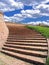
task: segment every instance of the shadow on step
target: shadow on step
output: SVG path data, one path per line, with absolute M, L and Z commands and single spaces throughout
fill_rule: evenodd
M 31 64 L 38 65 L 46 65 L 44 64 L 39 62 L 33 61 L 29 59 L 24 58 L 17 56 L 12 55 L 8 53 L 7 53 L 0 51 L 3 53 L 7 55 L 15 58 L 23 61 L 27 62 Z

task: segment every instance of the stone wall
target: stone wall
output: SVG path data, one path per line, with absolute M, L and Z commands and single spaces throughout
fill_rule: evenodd
M 0 50 L 1 48 L 7 39 L 9 32 L 9 31 L 4 21 L 4 18 L 2 13 L 0 13 Z

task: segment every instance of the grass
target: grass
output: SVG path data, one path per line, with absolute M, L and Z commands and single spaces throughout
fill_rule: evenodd
M 47 58 L 46 65 L 49 65 L 49 58 Z
M 47 38 L 49 38 L 49 27 L 39 26 L 32 26 L 28 25 L 30 26 L 25 26 L 28 28 L 33 30 L 33 29 L 37 31 Z M 46 65 L 49 65 L 49 56 L 46 61 Z
M 28 27 L 26 28 L 33 29 L 39 32 L 47 38 L 49 38 L 49 27 L 39 26 L 29 26 L 31 25 L 25 27 Z

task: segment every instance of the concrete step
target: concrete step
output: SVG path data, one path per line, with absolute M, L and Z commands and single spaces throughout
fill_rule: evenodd
M 29 36 L 26 35 L 22 36 L 8 36 L 8 38 L 12 37 L 13 38 L 46 38 L 43 36 Z
M 10 39 L 7 39 L 7 41 L 18 42 L 32 42 L 43 43 L 47 43 L 47 41 L 45 40 L 18 40 L 12 39 L 14 40 Z
M 47 51 L 48 49 L 48 47 L 36 46 L 29 46 L 25 45 L 27 46 L 23 45 L 16 45 L 10 44 L 6 44 L 3 46 L 10 47 L 17 48 L 30 50 L 36 50 L 43 51 Z
M 32 43 L 20 42 L 6 42 L 6 44 L 10 44 L 17 45 L 23 45 L 27 46 L 25 45 L 32 46 L 43 46 L 48 47 L 48 44 L 46 43 Z
M 9 37 L 6 39 L 12 39 L 23 40 L 48 40 L 46 38 L 42 37 Z
M 35 33 L 33 32 L 29 33 L 30 31 L 26 33 L 24 32 L 26 31 L 22 32 L 23 31 L 19 32 L 13 33 L 13 30 L 10 34 L 9 32 L 9 36 L 13 36 L 11 35 L 16 36 L 19 34 L 20 35 L 31 35 L 29 34 L 36 35 L 43 35 L 39 33 Z
M 44 36 L 40 35 L 38 35 L 34 34 L 36 35 L 29 34 L 31 35 L 21 35 L 17 34 L 19 35 L 9 35 L 8 37 L 18 38 L 22 38 L 20 37 L 25 38 L 46 38 Z
M 27 36 L 36 37 L 43 37 L 45 36 L 33 34 L 28 34 Z M 15 34 L 17 35 L 9 35 L 9 37 L 20 37 L 25 36 L 27 35 L 21 35 Z
M 6 50 L 2 50 L 1 52 L 13 57 L 20 59 L 29 63 L 31 63 L 37 65 L 45 65 L 45 60 L 47 59 L 43 58 L 42 58 L 31 56 L 23 54 L 16 53 Z
M 30 34 L 34 35 L 42 35 L 42 34 L 34 32 Z M 18 34 L 13 34 L 13 35 L 9 33 L 9 36 L 16 36 Z M 21 35 L 22 37 L 22 34 Z
M 47 52 L 38 51 L 30 50 L 20 49 L 16 48 L 6 47 L 4 46 L 2 49 L 15 52 L 16 53 L 24 54 L 33 56 L 42 57 L 44 58 L 47 57 Z
M 8 37 L 8 39 L 15 39 L 26 40 L 46 40 L 46 38 L 27 38 L 23 37 L 25 38 L 20 38 L 12 37 Z

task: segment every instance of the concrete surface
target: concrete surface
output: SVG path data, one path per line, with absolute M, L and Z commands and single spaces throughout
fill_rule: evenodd
M 4 21 L 4 18 L 2 13 L 0 11 L 0 48 L 1 50 L 2 46 L 5 42 L 8 36 L 9 32 L 9 31 Z

